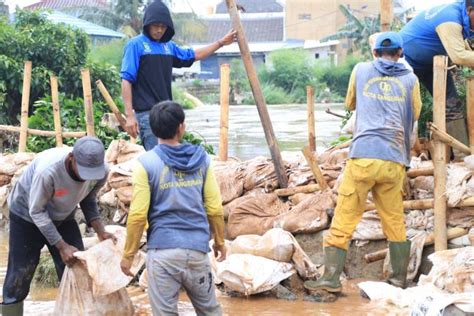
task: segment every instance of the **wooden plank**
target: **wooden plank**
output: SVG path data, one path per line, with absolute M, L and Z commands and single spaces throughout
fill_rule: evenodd
M 446 214 L 447 205 L 446 192 L 447 171 L 446 170 L 446 145 L 442 142 L 435 139 L 434 142 L 433 158 L 434 170 L 434 221 L 435 251 L 447 250 L 447 237 Z M 440 131 L 446 132 L 446 94 L 447 72 L 447 64 L 448 60 L 446 56 L 434 56 L 433 74 L 433 121 Z
M 308 119 L 307 117 L 308 127 L 308 140 L 309 148 L 311 152 L 315 152 L 316 150 L 315 124 L 314 107 L 315 100 L 314 97 L 314 89 L 313 87 L 308 85 L 306 88 L 307 92 L 307 113 Z
M 58 90 L 58 81 L 56 76 L 51 76 L 50 79 L 51 87 L 51 91 L 53 111 L 54 123 L 56 142 L 56 147 L 63 147 L 62 132 L 60 110 Z
M 467 80 L 466 90 L 467 116 L 467 122 L 469 139 L 470 149 L 470 154 L 474 154 L 474 77 L 468 77 Z
M 35 135 L 49 137 L 55 137 L 56 135 L 57 134 L 53 131 L 45 131 L 36 129 L 32 129 L 28 128 L 26 132 L 30 135 Z M 78 138 L 82 137 L 86 135 L 86 132 L 62 132 L 62 137 L 65 138 Z M 20 133 L 21 129 L 21 127 L 16 126 L 0 125 L 0 130 L 4 131 Z
M 393 18 L 393 10 L 392 1 L 390 0 L 381 0 L 380 3 L 380 10 L 381 18 L 380 16 L 381 30 L 382 32 L 386 32 L 390 31 Z
M 288 184 L 288 179 L 277 141 L 274 132 L 266 104 L 252 59 L 248 45 L 240 19 L 240 17 L 234 0 L 225 0 L 231 19 L 233 29 L 237 31 L 238 44 L 240 49 L 241 55 L 249 80 L 252 92 L 256 102 L 257 108 L 272 158 L 274 165 L 280 188 L 286 188 Z
M 81 69 L 82 84 L 83 88 L 83 93 L 85 112 L 86 131 L 88 136 L 95 136 L 94 126 L 93 105 L 91 85 L 90 77 L 90 73 L 89 69 L 85 68 L 86 69 Z
M 310 167 L 314 177 L 315 177 L 317 183 L 321 189 L 321 190 L 325 190 L 329 187 L 326 181 L 323 176 L 321 169 L 320 169 L 318 164 L 317 159 L 314 155 L 313 152 L 310 151 L 308 146 L 306 146 L 302 151 L 305 158 L 307 162 Z
M 29 107 L 30 91 L 31 81 L 32 61 L 25 61 L 24 68 L 24 72 L 22 92 L 21 111 L 21 115 L 20 124 L 21 128 L 20 131 L 18 152 L 24 152 L 26 151 L 28 132 L 27 134 L 28 126 L 28 115 Z
M 467 155 L 471 155 L 471 149 L 447 133 L 443 131 L 442 131 L 433 123 L 431 123 L 429 127 L 430 130 L 434 137 L 432 138 L 438 140 L 458 150 Z
M 364 255 L 364 258 L 367 263 L 370 263 L 384 259 L 388 253 L 389 250 L 390 249 L 386 248 L 375 252 Z M 462 228 L 456 227 L 457 228 L 452 228 L 448 230 L 447 235 L 447 239 L 450 240 L 456 238 L 461 237 L 467 234 L 468 232 L 467 230 Z M 427 237 L 425 241 L 424 246 L 432 245 L 435 241 L 434 233 L 430 233 Z
M 228 141 L 229 119 L 229 104 L 230 82 L 230 68 L 229 64 L 222 64 L 220 68 L 220 131 L 219 154 L 219 159 L 222 161 L 227 161 L 228 157 Z

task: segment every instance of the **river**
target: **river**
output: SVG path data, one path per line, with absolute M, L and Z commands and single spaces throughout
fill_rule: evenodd
M 229 131 L 228 141 L 229 155 L 245 160 L 261 155 L 270 157 L 263 129 L 256 106 L 241 105 L 229 107 Z M 308 142 L 307 106 L 303 104 L 292 104 L 290 105 L 269 105 L 268 109 L 273 128 L 281 151 L 300 151 Z M 188 131 L 195 132 L 199 134 L 218 151 L 220 123 L 220 106 L 205 106 L 186 111 L 186 126 Z M 316 142 L 319 150 L 329 147 L 330 142 L 338 138 L 340 129 L 341 119 L 325 112 L 328 107 L 335 112 L 344 114 L 342 104 L 315 104 L 315 116 Z

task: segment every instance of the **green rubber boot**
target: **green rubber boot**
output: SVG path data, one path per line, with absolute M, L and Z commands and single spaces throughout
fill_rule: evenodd
M 17 303 L 4 305 L 3 303 L 1 306 L 1 315 L 6 316 L 23 316 L 23 301 Z
M 404 289 L 406 286 L 407 271 L 408 267 L 411 244 L 410 240 L 403 242 L 389 242 L 390 261 L 392 270 L 392 272 L 387 281 L 393 285 Z
M 469 146 L 469 143 L 467 131 L 467 127 L 465 119 L 457 119 L 459 120 L 449 121 L 446 124 L 446 129 L 447 133 L 459 141 L 468 146 Z
M 344 267 L 345 260 L 347 252 L 346 250 L 330 246 L 332 247 L 324 247 L 324 271 L 323 276 L 319 279 L 315 281 L 308 281 L 304 282 L 304 286 L 307 290 L 311 291 L 320 290 L 325 290 L 329 292 L 337 293 L 342 291 L 342 286 L 339 279 Z

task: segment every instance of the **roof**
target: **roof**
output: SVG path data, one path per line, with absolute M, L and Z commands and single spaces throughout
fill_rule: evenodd
M 325 42 L 314 41 L 296 40 L 286 40 L 288 41 L 275 42 L 271 42 L 249 43 L 249 50 L 253 53 L 260 53 L 271 52 L 276 50 L 296 48 L 311 49 L 327 47 L 335 46 L 340 43 L 338 40 L 334 40 Z M 218 54 L 240 54 L 238 43 L 232 43 L 231 45 L 223 46 L 215 52 Z M 208 44 L 193 44 L 190 46 L 194 49 L 198 49 L 203 47 Z
M 53 13 L 44 12 L 47 18 L 54 23 L 63 23 L 71 26 L 74 28 L 80 29 L 90 36 L 102 37 L 117 38 L 123 38 L 127 37 L 123 34 L 115 31 L 93 23 L 88 21 L 84 20 L 56 11 L 52 12 Z
M 80 7 L 107 7 L 107 0 L 44 0 L 24 7 L 28 10 L 39 9 L 50 9 L 57 10 L 65 8 Z
M 261 42 L 284 41 L 284 20 L 283 16 L 279 17 L 255 18 L 242 18 L 241 21 L 248 42 Z M 219 18 L 205 19 L 204 21 L 207 27 L 207 37 L 201 40 L 197 39 L 193 40 L 192 38 L 188 40 L 188 42 L 201 43 L 207 43 L 214 42 L 223 37 L 232 27 L 231 22 L 228 16 L 224 18 Z
M 284 12 L 284 7 L 279 1 L 275 0 L 257 0 L 259 1 L 251 0 L 236 0 L 236 4 L 242 6 L 246 13 L 252 13 L 275 12 Z M 227 7 L 225 1 L 221 1 L 216 7 L 216 14 L 223 13 L 228 13 Z

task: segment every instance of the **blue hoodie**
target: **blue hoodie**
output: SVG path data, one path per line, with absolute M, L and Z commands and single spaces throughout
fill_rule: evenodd
M 210 230 L 203 199 L 205 178 L 210 162 L 210 158 L 202 147 L 185 143 L 178 146 L 158 145 L 152 150 L 137 158 L 147 172 L 151 194 L 148 215 L 149 227 L 147 233 L 147 247 L 151 249 L 169 249 L 176 248 L 196 250 L 205 253 L 209 251 Z

